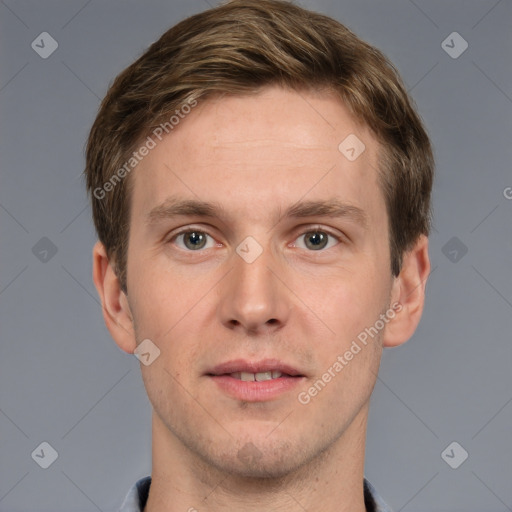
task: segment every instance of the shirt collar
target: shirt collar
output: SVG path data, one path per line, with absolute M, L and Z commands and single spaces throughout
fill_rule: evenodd
M 149 476 L 137 481 L 132 487 L 128 493 L 121 507 L 118 512 L 142 512 L 146 504 L 148 498 L 151 481 L 151 477 Z M 364 478 L 364 499 L 367 512 L 392 512 L 392 511 L 377 492 L 370 482 Z

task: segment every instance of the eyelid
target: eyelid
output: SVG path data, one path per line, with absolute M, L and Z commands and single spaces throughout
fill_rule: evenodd
M 318 231 L 323 232 L 336 239 L 337 242 L 342 243 L 346 243 L 347 239 L 346 235 L 320 225 L 302 225 L 295 229 L 292 244 L 301 236 L 303 236 L 308 233 Z M 192 225 L 187 225 L 177 229 L 179 230 L 173 232 L 165 237 L 165 243 L 174 242 L 177 237 L 183 234 L 195 231 L 203 233 L 213 239 L 217 246 L 221 245 L 214 236 L 203 227 Z
M 301 227 L 301 228 L 294 237 L 294 241 L 299 237 L 312 232 L 323 232 L 336 239 L 339 243 L 347 242 L 347 236 L 341 233 L 326 227 L 319 225 L 309 225 L 305 227 Z
M 308 257 L 315 257 L 319 258 L 328 257 L 338 254 L 337 252 L 331 252 L 343 250 L 343 248 L 351 245 L 350 240 L 346 234 L 337 230 L 317 225 L 311 225 L 303 229 L 295 236 L 293 241 L 287 246 L 296 251 L 297 256 L 302 255 Z M 327 234 L 327 244 L 323 247 L 315 249 L 307 246 L 307 244 L 304 239 L 307 234 L 319 232 Z
M 164 243 L 174 243 L 177 237 L 186 233 L 193 232 L 195 231 L 201 233 L 205 234 L 213 240 L 217 246 L 221 244 L 217 240 L 208 230 L 203 227 L 200 227 L 192 225 L 187 225 L 174 231 L 167 235 L 164 239 Z

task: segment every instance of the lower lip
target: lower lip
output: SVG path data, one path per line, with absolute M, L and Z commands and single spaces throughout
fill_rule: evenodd
M 238 400 L 253 402 L 261 402 L 273 399 L 286 392 L 291 390 L 297 386 L 304 380 L 304 377 L 296 376 L 298 377 L 284 376 L 274 379 L 259 382 L 257 381 L 243 381 L 232 377 L 228 375 L 220 375 L 218 376 L 209 376 L 224 392 Z

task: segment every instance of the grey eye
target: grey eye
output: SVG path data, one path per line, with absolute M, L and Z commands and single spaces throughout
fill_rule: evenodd
M 305 241 L 305 245 L 308 249 L 315 250 L 319 250 L 325 248 L 328 242 L 329 235 L 320 231 L 313 231 L 304 234 L 303 236 Z
M 183 246 L 187 249 L 194 251 L 205 248 L 208 241 L 208 235 L 206 233 L 198 231 L 190 231 L 179 234 L 177 237 L 177 240 L 181 238 Z
M 314 251 L 318 252 L 324 249 L 328 249 L 340 243 L 340 239 L 336 236 L 328 232 L 319 229 L 316 229 L 302 233 L 295 241 L 293 246 L 310 251 Z

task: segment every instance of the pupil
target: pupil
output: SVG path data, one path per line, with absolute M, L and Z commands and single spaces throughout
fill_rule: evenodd
M 190 232 L 186 238 L 186 242 L 188 247 L 194 249 L 200 248 L 204 246 L 205 244 L 206 239 L 204 235 L 204 234 L 197 232 Z
M 327 242 L 327 237 L 324 233 L 318 232 L 313 232 L 308 235 L 307 240 L 307 245 L 315 249 L 321 248 L 325 247 L 325 246 Z

